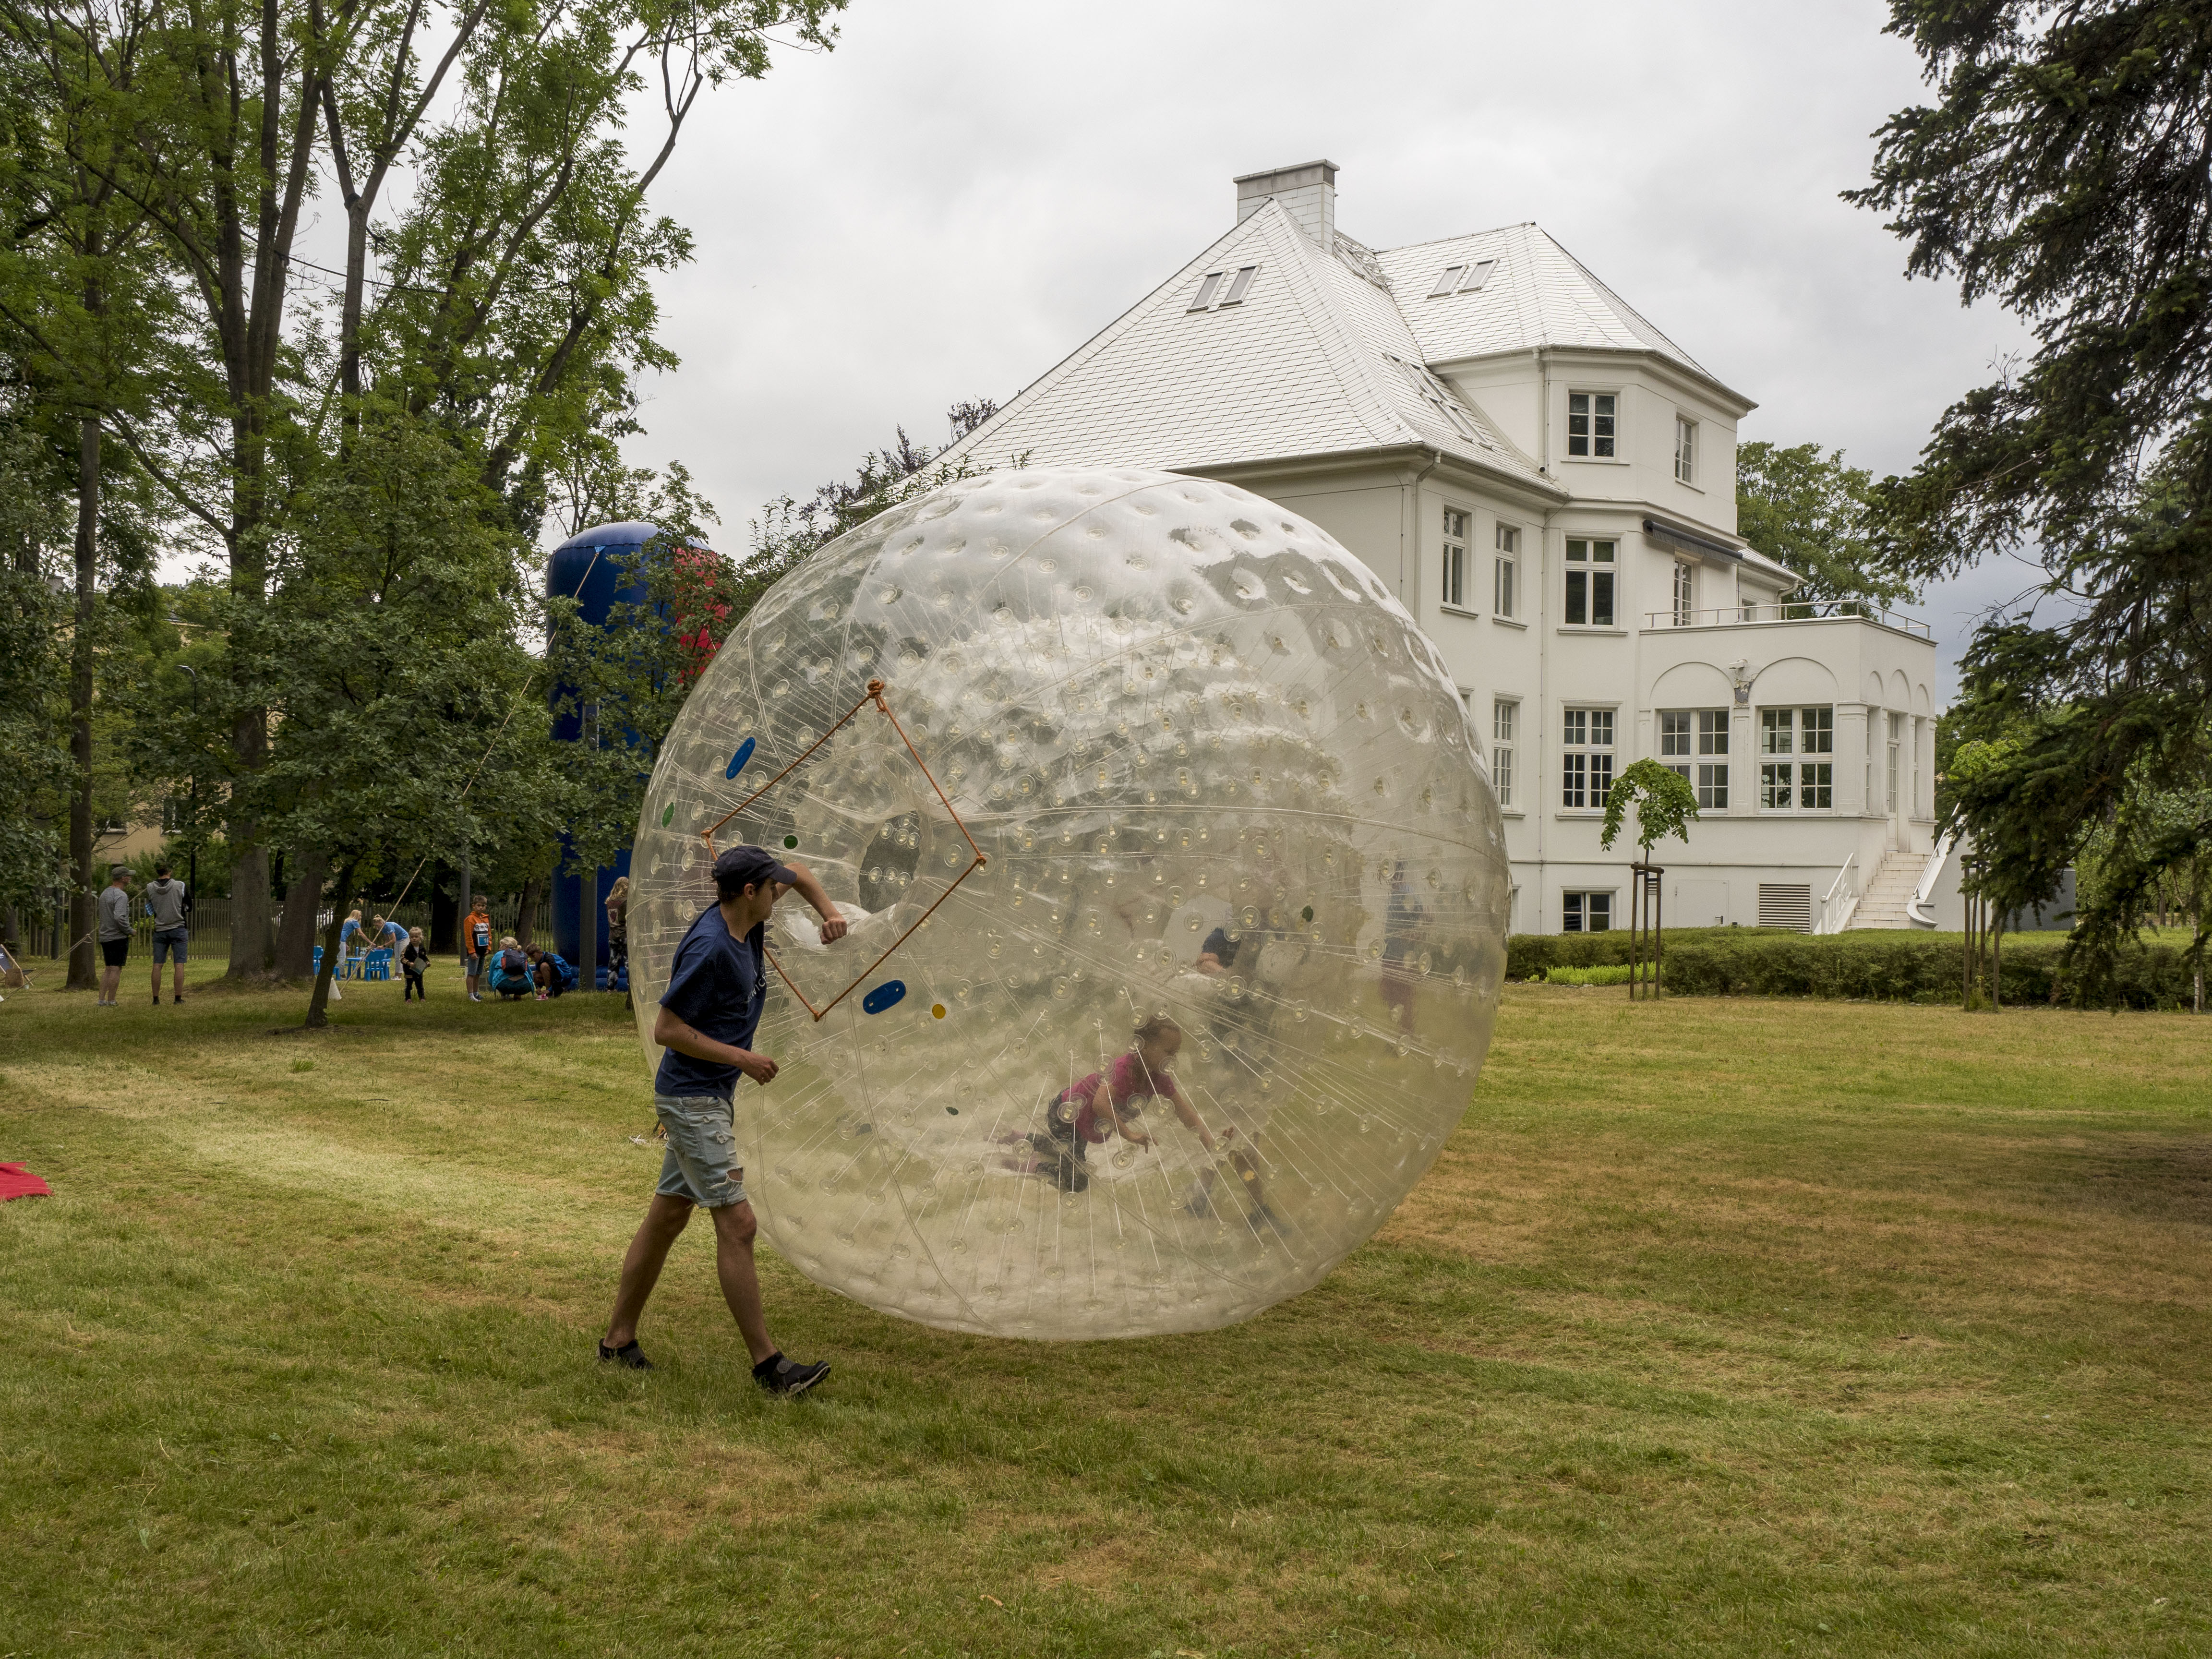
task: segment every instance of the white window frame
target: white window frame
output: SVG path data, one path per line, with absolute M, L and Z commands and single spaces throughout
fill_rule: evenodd
M 1200 288 L 1186 310 L 1194 313 L 1209 309 L 1224 277 L 1228 274 L 1224 270 L 1207 273 L 1203 276 Z
M 1690 561 L 1678 559 L 1674 562 L 1671 580 L 1672 617 L 1674 626 L 1686 627 L 1691 625 L 1694 614 L 1695 580 L 1695 565 Z
M 1615 890 L 1562 890 L 1561 933 L 1611 932 L 1612 909 Z M 1590 927 L 1589 922 L 1601 915 L 1606 922 L 1603 927 Z
M 1492 778 L 1498 804 L 1501 809 L 1512 809 L 1514 803 L 1516 763 L 1520 703 L 1516 698 L 1493 698 Z
M 1698 422 L 1677 412 L 1675 418 L 1674 475 L 1677 482 L 1696 488 L 1696 453 Z
M 1569 390 L 1565 453 L 1571 459 L 1613 461 L 1620 460 L 1620 393 L 1585 388 Z M 1575 427 L 1578 418 L 1583 422 L 1583 429 L 1578 435 Z
M 1729 805 L 1729 709 L 1659 710 L 1658 721 L 1659 759 L 1692 786 L 1700 811 L 1726 811 Z
M 1511 619 L 1518 615 L 1518 558 L 1522 531 L 1519 526 L 1500 522 L 1494 526 L 1493 616 Z
M 1620 568 L 1619 544 L 1615 538 L 1585 537 L 1565 538 L 1563 553 L 1561 612 L 1562 625 L 1570 628 L 1613 629 L 1617 627 Z M 1583 577 L 1583 618 L 1578 621 L 1574 613 L 1575 577 Z M 1603 601 L 1603 618 L 1599 620 L 1601 595 Z
M 1821 813 L 1833 811 L 1833 709 L 1832 705 L 1763 706 L 1759 712 L 1759 810 L 1763 813 Z
M 1616 772 L 1617 711 L 1614 708 L 1577 705 L 1561 709 L 1561 783 L 1559 805 L 1563 811 L 1601 812 Z
M 1446 506 L 1443 510 L 1443 532 L 1440 547 L 1441 602 L 1449 609 L 1467 610 L 1465 593 L 1470 533 L 1474 516 L 1471 511 Z
M 1223 307 L 1240 305 L 1244 302 L 1259 267 L 1255 264 L 1238 268 L 1227 294 L 1220 303 Z

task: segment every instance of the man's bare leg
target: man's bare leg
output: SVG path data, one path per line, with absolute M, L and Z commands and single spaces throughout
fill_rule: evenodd
M 749 1201 L 710 1210 L 716 1231 L 718 1275 L 725 1298 L 756 1365 L 765 1361 L 779 1352 L 768 1335 L 753 1249 L 758 1224 Z
M 694 1206 L 690 1200 L 656 1194 L 627 1252 L 605 1343 L 610 1350 L 618 1350 L 635 1340 L 639 1319 L 660 1274 L 670 1249 L 688 1224 Z
M 177 958 L 173 964 L 173 994 L 175 998 L 180 1000 L 185 988 L 185 961 Z M 158 975 L 157 972 L 155 989 L 155 994 L 158 995 Z
M 104 1002 L 112 1004 L 117 1001 L 119 993 L 119 980 L 121 969 L 112 967 L 103 967 L 100 978 L 100 1000 Z

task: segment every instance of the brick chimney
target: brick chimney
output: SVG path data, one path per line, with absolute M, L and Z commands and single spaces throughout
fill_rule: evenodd
M 1336 165 L 1323 160 L 1243 175 L 1234 179 L 1237 194 L 1237 222 L 1241 222 L 1271 198 L 1279 198 L 1291 216 L 1322 250 L 1334 250 Z

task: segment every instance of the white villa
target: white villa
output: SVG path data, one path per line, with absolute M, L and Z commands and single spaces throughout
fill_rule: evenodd
M 1583 931 L 1626 925 L 1631 846 L 1599 849 L 1601 800 L 1617 768 L 1650 755 L 1686 775 L 1701 802 L 1689 843 L 1659 848 L 1669 926 L 1763 923 L 1820 930 L 1922 923 L 1931 884 L 1934 642 L 1923 623 L 1782 603 L 1797 579 L 1736 536 L 1735 432 L 1753 403 L 1714 377 L 1531 222 L 1387 250 L 1370 250 L 1336 229 L 1335 166 L 1320 161 L 1238 178 L 1236 226 L 962 441 L 948 459 L 1149 465 L 1237 483 L 1320 524 L 1388 582 L 1443 652 L 1486 746 L 1515 875 L 1513 932 Z

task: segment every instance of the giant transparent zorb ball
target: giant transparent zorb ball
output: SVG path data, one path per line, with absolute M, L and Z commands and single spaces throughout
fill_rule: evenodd
M 714 850 L 750 841 L 811 867 L 854 927 L 826 948 L 804 901 L 787 896 L 768 928 L 775 965 L 756 1048 L 781 1062 L 771 1086 L 739 1082 L 734 1117 L 750 1196 L 768 1240 L 810 1278 L 876 1308 L 945 1328 L 1043 1339 L 1115 1337 L 1218 1328 L 1306 1289 L 1376 1230 L 1430 1166 L 1468 1104 L 1490 1036 L 1502 967 L 1509 878 L 1498 814 L 1462 703 L 1433 647 L 1374 574 L 1314 525 L 1235 486 L 1145 471 L 1101 469 L 997 472 L 948 484 L 848 532 L 773 587 L 722 648 L 685 704 L 652 777 L 634 860 L 629 927 L 638 1024 L 646 1045 L 674 946 L 712 896 Z M 1133 1028 L 1164 1015 L 1181 1034 L 1167 1072 L 1218 1146 L 1212 1154 L 1165 1097 L 1135 1099 L 1141 1113 L 1077 1157 L 1061 1097 L 1133 1050 Z

